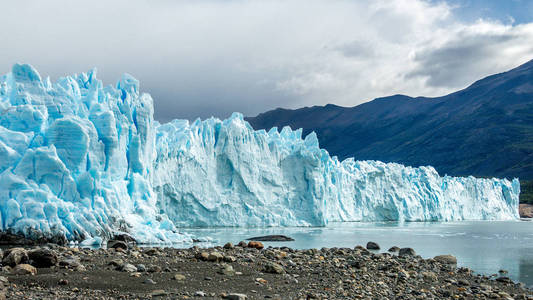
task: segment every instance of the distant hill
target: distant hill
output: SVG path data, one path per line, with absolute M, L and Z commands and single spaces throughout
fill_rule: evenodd
M 246 119 L 256 129 L 269 129 L 275 126 L 282 127 L 303 128 L 304 134 L 315 131 L 323 148 L 342 159 L 353 157 L 360 160 L 379 160 L 387 162 L 396 162 L 411 166 L 430 165 L 434 166 L 440 174 L 446 174 L 455 176 L 502 177 L 510 178 L 519 177 L 521 181 L 533 180 L 533 60 L 510 71 L 490 76 L 476 82 L 466 89 L 441 97 L 432 98 L 422 97 L 414 98 L 402 95 L 381 98 L 353 107 L 343 107 L 332 105 L 307 107 L 293 110 L 279 108 Z

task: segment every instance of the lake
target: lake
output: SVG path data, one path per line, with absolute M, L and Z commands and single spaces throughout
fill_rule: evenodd
M 489 275 L 498 273 L 500 269 L 507 270 L 510 278 L 525 283 L 528 287 L 533 287 L 533 222 L 523 221 L 468 221 L 463 222 L 445 222 L 377 223 L 339 223 L 331 224 L 327 227 L 291 228 L 213 228 L 183 229 L 184 232 L 190 233 L 197 237 L 209 237 L 214 240 L 210 243 L 201 243 L 200 246 L 222 245 L 227 242 L 236 243 L 250 237 L 275 234 L 288 235 L 296 240 L 292 242 L 264 242 L 265 246 L 286 246 L 300 249 L 330 247 L 347 247 L 352 248 L 357 245 L 365 246 L 368 241 L 377 242 L 381 247 L 381 251 L 385 251 L 393 246 L 414 248 L 416 252 L 424 258 L 428 258 L 443 254 L 451 254 L 457 257 L 458 265 L 468 267 L 479 273 Z

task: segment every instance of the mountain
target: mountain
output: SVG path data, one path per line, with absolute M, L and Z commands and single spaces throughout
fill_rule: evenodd
M 472 175 L 480 177 L 518 177 L 522 180 L 533 180 L 533 60 L 510 71 L 481 79 L 465 89 L 445 96 L 433 98 L 398 95 L 381 98 L 353 107 L 342 107 L 330 104 L 323 106 L 307 107 L 293 110 L 280 108 L 245 119 L 256 129 L 269 129 L 275 126 L 282 127 L 303 128 L 304 135 L 314 131 L 318 136 L 320 146 L 342 159 L 350 157 L 360 160 L 378 160 L 386 162 L 395 162 L 411 166 L 431 165 L 441 174 L 460 176 Z

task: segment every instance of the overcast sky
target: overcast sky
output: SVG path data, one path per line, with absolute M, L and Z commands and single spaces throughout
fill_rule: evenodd
M 19 0 L 2 2 L 0 8 L 0 74 L 8 73 L 15 62 L 31 63 L 44 76 L 49 76 L 54 80 L 61 76 L 82 72 L 97 66 L 98 77 L 108 84 L 114 84 L 125 71 L 141 81 L 141 89 L 154 97 L 156 120 L 165 121 L 175 118 L 226 117 L 235 110 L 250 116 L 278 107 L 293 108 L 331 103 L 344 106 L 353 106 L 377 97 L 400 93 L 412 96 L 438 96 L 460 89 L 485 76 L 513 68 L 533 58 L 533 0 L 451 0 L 447 1 L 399 0 L 319 1 L 311 0 L 279 1 L 261 0 L 253 1 L 229 0 L 221 1 L 123 0 L 63 1 Z

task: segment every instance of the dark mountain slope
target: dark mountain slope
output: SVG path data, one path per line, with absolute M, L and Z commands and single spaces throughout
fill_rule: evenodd
M 398 162 L 410 166 L 432 165 L 442 174 L 459 176 L 470 175 L 485 177 L 501 177 L 526 179 L 533 180 L 533 60 L 519 67 L 507 72 L 490 76 L 476 82 L 465 89 L 442 97 L 432 98 L 421 97 L 415 98 L 399 95 L 377 99 L 354 107 L 343 107 L 332 105 L 308 107 L 292 110 L 278 108 L 247 119 L 255 129 L 269 129 L 274 126 L 287 126 L 304 129 L 304 134 L 315 131 L 323 148 L 342 159 L 353 156 L 357 159 L 371 159 L 389 162 Z

